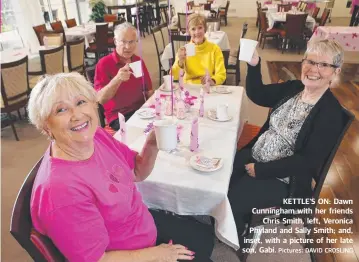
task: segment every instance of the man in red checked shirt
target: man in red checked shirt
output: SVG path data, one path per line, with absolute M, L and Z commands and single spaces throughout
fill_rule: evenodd
M 96 67 L 94 82 L 95 88 L 98 93 L 98 102 L 104 106 L 105 113 L 105 117 L 111 128 L 116 131 L 120 129 L 118 118 L 118 112 L 122 113 L 127 121 L 133 114 L 137 110 L 144 104 L 145 100 L 152 95 L 152 83 L 147 69 L 142 59 L 143 77 L 136 78 L 132 73 L 129 64 L 141 60 L 140 58 L 134 54 L 136 50 L 138 39 L 137 29 L 131 24 L 126 22 L 116 27 L 114 33 L 114 40 L 116 48 L 114 52 L 100 59 Z

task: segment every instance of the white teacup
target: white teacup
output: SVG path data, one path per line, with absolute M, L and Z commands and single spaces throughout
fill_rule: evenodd
M 256 45 L 257 47 L 258 42 L 254 40 L 241 38 L 240 41 L 240 52 L 239 57 L 238 59 L 243 61 L 250 62 L 255 51 Z
M 142 66 L 141 61 L 135 61 L 137 62 L 133 62 L 129 64 L 129 66 L 132 70 L 133 74 L 136 78 L 142 77 L 143 73 L 142 72 Z
M 186 51 L 186 56 L 188 57 L 195 56 L 196 51 L 195 50 L 195 44 L 191 43 L 189 43 L 185 45 Z
M 165 75 L 164 77 L 163 75 L 164 83 L 164 89 L 168 91 L 172 90 L 171 89 L 171 84 L 173 84 L 173 76 L 171 75 Z
M 228 105 L 224 104 L 219 104 L 221 105 L 217 105 L 216 111 L 216 115 L 218 120 L 224 120 L 228 119 Z
M 157 146 L 159 150 L 168 151 L 175 150 L 177 146 L 177 125 L 174 121 L 170 120 L 158 120 L 154 122 L 154 128 L 157 142 Z

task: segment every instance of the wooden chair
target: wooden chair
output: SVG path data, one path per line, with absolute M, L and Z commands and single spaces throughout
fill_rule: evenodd
M 113 22 L 118 20 L 118 18 L 117 14 L 105 14 L 104 17 L 104 22 L 109 23 L 109 22 Z
M 191 37 L 187 35 L 172 35 L 171 37 L 171 41 L 172 55 L 173 59 L 172 64 L 174 63 L 176 55 L 177 50 L 182 46 L 189 42 Z
M 42 50 L 39 51 L 40 55 L 40 59 L 41 67 L 40 71 L 33 71 L 27 73 L 30 75 L 37 76 L 44 75 L 46 74 L 51 75 L 64 72 L 64 45 L 60 46 L 52 49 Z
M 62 33 L 63 35 L 63 40 L 65 44 L 66 42 L 66 38 L 64 29 L 61 21 L 55 21 L 57 22 L 50 23 L 51 27 L 55 33 Z
M 325 26 L 326 23 L 330 14 L 330 9 L 326 8 L 323 11 L 323 12 L 320 19 L 319 20 L 319 21 L 317 19 L 318 24 L 319 23 L 318 26 Z
M 166 70 L 163 67 L 161 63 L 161 57 L 164 51 L 165 45 L 165 43 L 161 28 L 164 28 L 168 26 L 166 24 L 162 24 L 150 30 L 153 36 L 155 44 L 158 61 L 159 67 L 159 76 L 160 86 L 161 84 L 162 78 L 162 74 L 164 75 L 166 74 Z
M 85 42 L 84 38 L 82 38 L 82 39 L 74 41 L 68 42 L 66 44 L 68 68 L 69 72 L 76 71 L 82 74 L 84 74 L 85 70 L 84 60 Z
M 284 10 L 284 12 L 287 12 L 291 10 L 292 6 L 291 4 L 278 4 L 277 9 L 278 13 L 279 12 L 282 10 Z
M 43 159 L 41 158 L 27 176 L 18 193 L 13 209 L 11 219 L 10 232 L 16 240 L 28 253 L 35 261 L 44 262 L 48 261 L 55 262 L 65 262 L 65 259 L 49 238 L 37 232 L 33 227 L 30 211 L 30 202 L 34 181 Z
M 350 22 L 349 26 L 358 26 L 359 22 L 359 5 L 355 5 L 353 9 L 353 11 Z
M 164 42 L 164 46 L 165 46 L 170 43 L 169 40 L 170 30 L 169 32 L 168 24 L 166 23 L 161 24 L 166 26 L 160 26 L 160 27 L 162 34 Z
M 62 33 L 57 33 L 46 31 L 48 32 L 41 33 L 41 38 L 43 45 L 48 46 L 59 46 L 64 44 L 64 34 Z
M 233 85 L 239 85 L 240 79 L 240 65 L 238 57 L 239 57 L 240 46 L 239 44 L 238 49 L 229 52 L 227 51 L 222 51 L 224 58 L 226 71 L 227 75 L 235 75 L 235 84 Z M 241 39 L 242 38 L 244 38 L 247 32 L 248 28 L 248 24 L 244 23 L 242 27 Z
M 223 19 L 225 23 L 225 26 L 227 26 L 227 19 L 228 11 L 230 3 L 230 1 L 227 1 L 226 6 L 224 9 L 222 7 L 219 11 L 219 17 L 221 21 Z
M 77 23 L 75 18 L 66 20 L 65 21 L 67 28 L 71 28 L 77 26 Z
M 11 112 L 16 111 L 26 106 L 28 101 L 28 97 L 30 93 L 28 74 L 28 57 L 26 56 L 20 60 L 8 63 L 2 63 L 1 66 L 1 112 L 7 114 L 9 121 L 15 137 L 18 142 L 19 140 L 15 127 L 13 117 L 11 116 Z M 19 115 L 20 118 L 20 112 Z
M 320 10 L 320 8 L 319 7 L 315 7 L 311 15 L 314 19 L 316 19 Z
M 211 3 L 205 3 L 207 4 L 203 4 L 203 6 L 204 10 L 211 11 Z
M 300 51 L 300 47 L 304 46 L 305 44 L 304 36 L 304 32 L 306 21 L 308 14 L 287 14 L 286 17 L 286 22 L 284 26 L 284 30 L 280 31 L 280 35 L 283 41 L 281 46 L 282 52 L 283 53 L 288 43 L 288 40 L 290 40 L 290 43 L 297 46 L 298 52 L 299 55 Z
M 349 111 L 343 107 L 342 108 L 343 123 L 338 123 L 342 126 L 342 130 L 335 143 L 332 149 L 329 153 L 326 159 L 314 177 L 312 178 L 314 186 L 312 186 L 312 197 L 315 201 L 314 200 L 315 204 L 310 204 L 305 206 L 312 210 L 312 214 L 309 213 L 304 215 L 302 214 L 295 216 L 304 219 L 304 226 L 309 229 L 313 229 L 313 224 L 308 224 L 306 219 L 313 219 L 315 215 L 314 211 L 318 201 L 321 191 L 323 185 L 327 175 L 336 153 L 348 129 L 355 118 L 353 114 Z M 250 224 L 248 228 L 253 228 L 260 225 L 264 225 L 263 220 L 268 215 L 253 215 L 251 219 Z M 296 183 L 296 177 L 290 177 L 289 191 L 288 198 L 292 198 L 293 196 Z M 248 229 L 246 233 L 246 238 L 252 238 L 253 234 L 248 232 Z M 249 253 L 245 253 L 242 257 L 241 261 L 245 261 Z M 243 244 L 242 247 L 247 249 L 251 244 Z M 313 262 L 315 261 L 313 253 L 310 253 Z M 271 207 L 270 209 L 278 209 L 281 207 Z M 309 245 L 305 245 L 305 247 L 309 247 Z M 287 217 L 287 218 L 291 218 L 294 216 Z M 311 236 L 305 235 L 307 237 Z
M 277 47 L 278 45 L 278 39 L 279 35 L 282 31 L 282 30 L 274 28 L 268 30 L 268 22 L 266 17 L 266 13 L 262 11 L 259 11 L 260 17 L 260 31 L 259 38 L 260 36 L 259 47 L 261 44 L 263 40 L 262 48 L 263 50 L 266 42 L 267 37 L 268 38 L 275 38 L 277 41 Z
M 42 25 L 34 26 L 33 25 L 33 29 L 38 39 L 40 45 L 43 45 L 41 34 L 42 33 L 46 32 L 47 31 L 46 26 L 45 24 L 40 24 Z
M 187 31 L 187 15 L 189 14 L 183 13 L 177 13 L 178 19 L 178 30 L 182 32 L 182 33 L 186 33 Z
M 107 24 L 100 25 L 96 25 L 96 30 L 95 43 L 90 44 L 90 45 L 86 50 L 87 53 L 94 53 L 96 62 L 98 61 L 100 57 L 108 54 L 108 24 L 106 23 Z
M 307 7 L 307 3 L 306 2 L 302 2 L 301 8 L 299 10 L 303 12 L 305 12 Z
M 256 1 L 257 9 L 257 16 L 256 23 L 256 27 L 259 27 L 260 20 L 259 15 L 258 8 L 261 12 L 262 7 L 262 3 L 258 1 Z

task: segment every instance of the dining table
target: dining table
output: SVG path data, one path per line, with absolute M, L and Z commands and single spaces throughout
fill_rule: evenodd
M 240 86 L 226 86 L 231 92 L 230 94 L 215 93 L 216 87 L 212 88 L 209 94 L 205 93 L 204 104 L 204 117 L 198 117 L 198 137 L 199 149 L 196 153 L 189 150 L 192 122 L 199 114 L 200 105 L 198 98 L 183 120 L 179 120 L 174 116 L 163 116 L 162 119 L 172 119 L 182 130 L 176 152 L 159 151 L 153 170 L 146 180 L 136 183 L 137 189 L 141 193 L 144 203 L 150 208 L 168 211 L 175 214 L 192 216 L 201 215 L 214 217 L 215 223 L 215 235 L 223 242 L 237 250 L 239 246 L 235 222 L 230 203 L 227 196 L 235 154 L 237 149 L 237 142 L 243 128 L 244 120 L 244 88 Z M 155 119 L 143 119 L 136 112 L 126 123 L 127 136 L 126 143 L 131 149 L 141 152 L 146 139 L 145 129 Z M 221 168 L 212 172 L 202 172 L 193 168 L 190 164 L 191 157 L 199 155 L 208 156 L 220 158 L 223 164 Z M 228 105 L 230 121 L 222 122 L 211 120 L 208 116 L 208 112 L 220 105 Z M 185 84 L 185 87 L 193 97 L 199 97 L 201 85 Z M 138 112 L 144 108 L 153 106 L 155 102 L 153 95 L 142 107 Z M 121 130 L 113 136 L 121 141 Z M 169 96 L 170 92 L 160 91 L 162 96 Z
M 285 23 L 286 21 L 286 14 L 304 14 L 304 12 L 298 11 L 293 11 L 291 10 L 287 12 L 267 12 L 266 14 L 268 21 L 268 31 L 272 29 L 274 27 L 275 23 Z M 312 16 L 308 15 L 306 19 L 306 27 L 310 29 L 312 31 L 314 30 L 316 23 L 315 19 Z
M 230 49 L 230 44 L 227 33 L 223 31 L 215 31 L 211 32 L 206 32 L 205 36 L 208 41 L 216 44 L 220 47 L 222 51 L 229 51 Z M 170 43 L 168 44 L 167 44 L 160 59 L 163 68 L 167 71 L 170 69 L 170 59 L 173 59 L 172 48 L 172 44 Z M 180 47 L 175 45 L 175 52 Z
M 311 41 L 315 41 L 322 40 L 326 39 L 335 40 L 342 46 L 345 51 L 348 51 L 359 52 L 359 27 L 352 27 L 346 26 L 348 27 L 340 26 L 319 26 L 321 27 L 317 27 L 312 36 L 310 40 Z

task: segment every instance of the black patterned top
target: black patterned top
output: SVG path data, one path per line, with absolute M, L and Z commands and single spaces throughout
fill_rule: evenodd
M 276 109 L 271 115 L 269 125 L 269 129 L 260 136 L 252 148 L 252 157 L 259 162 L 268 162 L 284 158 L 293 155 L 295 143 L 299 132 L 306 118 L 309 114 L 314 105 L 309 104 L 302 101 L 301 100 L 302 91 L 295 96 Z M 285 183 L 289 183 L 289 178 L 279 179 Z

